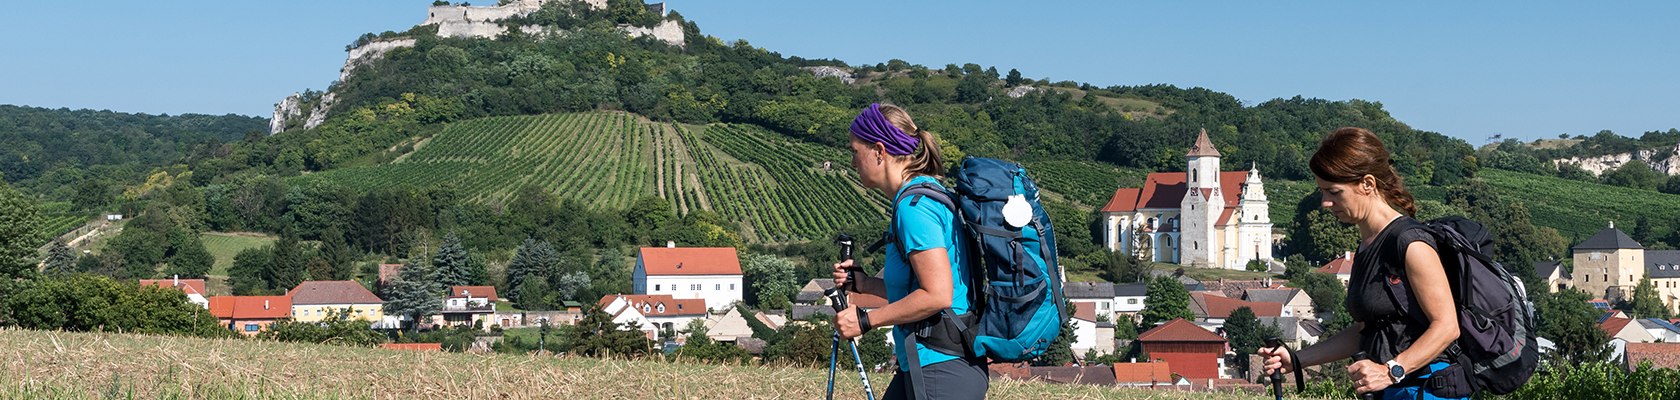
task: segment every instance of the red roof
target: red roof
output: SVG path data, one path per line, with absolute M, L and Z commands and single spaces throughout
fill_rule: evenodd
M 1613 338 L 1621 332 L 1627 325 L 1634 320 L 1630 318 L 1619 318 L 1613 317 L 1605 320 L 1600 324 L 1600 328 Z
M 253 320 L 276 319 L 286 318 L 290 316 L 292 303 L 289 297 L 285 296 L 213 296 L 208 299 L 210 313 L 220 319 Z
M 1118 188 L 1109 201 L 1099 212 L 1132 212 L 1137 210 L 1140 188 Z
M 366 304 L 380 304 L 384 302 L 356 281 L 304 281 L 287 293 L 293 304 L 300 305 Z
M 385 343 L 380 346 L 385 349 L 414 351 L 442 351 L 441 343 Z
M 640 250 L 640 263 L 648 276 L 675 275 L 742 275 L 737 249 L 731 247 L 713 248 L 691 248 L 645 247 Z
M 1193 311 L 1200 311 L 1198 315 L 1204 315 L 1209 318 L 1228 318 L 1233 310 L 1243 307 L 1249 307 L 1256 317 L 1280 317 L 1283 304 L 1267 302 L 1251 302 L 1214 295 L 1210 295 L 1203 293 L 1191 293 Z
M 1225 342 L 1225 339 L 1213 333 L 1182 318 L 1178 318 L 1149 330 L 1139 335 L 1137 341 L 1152 342 Z
M 604 296 L 597 304 L 603 309 L 612 303 L 614 299 L 621 297 L 630 302 L 630 306 L 647 317 L 694 315 L 703 315 L 708 311 L 704 299 L 675 299 L 670 295 L 628 295 L 616 294 Z M 645 304 L 647 311 L 642 311 Z M 664 305 L 662 313 L 660 305 Z
M 1147 175 L 1143 188 L 1125 188 L 1119 189 L 1104 208 L 1103 212 L 1126 212 L 1141 209 L 1180 209 L 1183 198 L 1188 190 L 1186 172 L 1158 172 Z M 1220 186 L 1227 210 L 1239 205 L 1242 185 L 1246 182 L 1248 171 L 1226 171 L 1219 174 Z M 1123 205 L 1125 199 L 1138 199 L 1130 205 Z M 1207 191 L 1203 193 L 1210 196 L 1212 191 Z M 1134 196 L 1130 191 L 1139 191 Z
M 1234 212 L 1238 208 L 1232 207 L 1223 208 L 1221 215 L 1217 219 L 1215 226 L 1222 226 L 1227 225 Z
M 1116 383 L 1153 383 L 1172 384 L 1171 371 L 1167 362 L 1142 362 L 1138 363 L 1116 363 L 1112 365 Z
M 464 298 L 469 296 L 477 298 L 487 298 L 492 303 L 497 301 L 497 294 L 494 286 L 452 286 L 450 290 L 450 294 L 449 298 Z
M 1627 343 L 1626 348 L 1628 366 L 1635 368 L 1643 361 L 1651 361 L 1652 367 L 1661 368 L 1680 369 L 1680 343 Z
M 1350 275 L 1353 267 L 1353 257 L 1351 251 L 1342 257 L 1333 260 L 1316 270 L 1317 272 L 1341 275 Z
M 196 294 L 203 296 L 206 294 L 204 279 L 163 279 L 153 280 L 141 279 L 138 283 L 142 286 L 154 286 L 162 288 L 175 288 L 180 290 L 189 295 Z

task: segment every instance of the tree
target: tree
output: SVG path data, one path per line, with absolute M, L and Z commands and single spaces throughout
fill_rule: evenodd
M 1141 329 L 1147 330 L 1157 325 L 1177 318 L 1190 319 L 1194 317 L 1189 308 L 1189 293 L 1178 280 L 1171 276 L 1162 275 L 1153 279 L 1146 288 L 1145 308 L 1140 313 L 1143 319 Z
M 1031 364 L 1039 366 L 1060 366 L 1067 365 L 1075 361 L 1071 346 L 1076 338 L 1076 332 L 1071 318 L 1062 322 L 1060 331 L 1044 354 L 1034 360 Z M 1068 310 L 1068 315 L 1073 315 L 1075 306 L 1071 302 L 1064 305 Z
M 1006 86 L 1011 87 L 1017 86 L 1021 84 L 1024 80 L 1021 73 L 1017 69 L 1011 68 L 1008 72 L 1005 80 Z
M 528 279 L 523 281 L 516 291 L 512 292 L 516 307 L 526 310 L 540 311 L 551 310 L 557 302 L 555 294 L 549 285 L 546 279 Z
M 759 308 L 776 309 L 785 308 L 793 299 L 799 289 L 794 266 L 790 260 L 766 254 L 752 254 L 747 256 L 743 268 L 748 304 Z
M 1587 362 L 1604 360 L 1609 353 L 1609 337 L 1598 325 L 1598 319 L 1601 313 L 1587 302 L 1593 297 L 1585 292 L 1573 289 L 1566 289 L 1558 292 L 1539 295 L 1536 307 L 1538 320 L 1540 327 L 1539 336 L 1552 340 L 1557 348 L 1550 354 L 1557 363 L 1579 364 Z
M 731 344 L 716 342 L 709 338 L 703 319 L 695 319 L 690 321 L 687 328 L 688 336 L 683 346 L 677 350 L 675 355 L 678 359 L 725 363 L 736 363 L 751 359 L 751 355 L 746 350 Z
M 585 313 L 584 317 L 575 324 L 570 332 L 569 342 L 572 344 L 571 353 L 592 357 L 632 357 L 645 354 L 651 350 L 653 343 L 646 338 L 639 324 L 624 325 L 614 322 L 611 317 L 599 308 L 592 305 Z
M 1617 168 L 1606 172 L 1601 178 L 1604 184 L 1647 190 L 1656 190 L 1658 186 L 1663 184 L 1666 177 L 1652 168 L 1649 164 L 1641 160 L 1631 160 Z
M 1311 258 L 1322 261 L 1332 260 L 1343 255 L 1347 251 L 1356 249 L 1358 245 L 1359 235 L 1356 227 L 1340 222 L 1328 209 L 1318 208 L 1308 213 L 1306 224 L 1309 241 L 1308 253 Z
M 148 279 L 156 275 L 156 266 L 164 260 L 167 241 L 158 234 L 150 230 L 137 227 L 129 227 L 107 242 L 104 256 L 119 264 L 114 278 L 125 279 Z
M 273 250 L 269 247 L 258 247 L 243 250 L 237 253 L 229 270 L 229 283 L 234 295 L 262 295 L 270 292 L 273 288 L 265 277 L 266 271 L 271 269 Z
M 317 322 L 299 322 L 287 319 L 274 322 L 258 335 L 260 339 L 284 342 L 293 342 L 323 344 L 332 344 L 359 347 L 370 347 L 386 342 L 386 336 L 372 329 L 370 325 L 361 319 L 349 318 L 349 310 L 334 310 L 324 319 Z
M 454 232 L 446 235 L 433 260 L 432 265 L 436 272 L 436 282 L 441 287 L 469 285 L 476 284 L 471 279 L 469 256 L 460 239 Z
M 552 304 L 559 304 L 560 301 L 569 300 L 581 300 L 578 296 L 588 290 L 592 287 L 592 283 L 587 273 L 580 271 L 573 271 L 561 275 L 553 279 L 553 293 L 556 299 Z
M 509 297 L 517 302 L 522 301 L 520 297 L 524 292 L 525 283 L 529 280 L 541 280 L 546 281 L 553 272 L 558 260 L 557 255 L 552 245 L 546 241 L 537 241 L 528 237 L 516 250 L 515 256 L 510 261 L 506 270 L 506 291 L 514 295 Z
M 1281 331 L 1274 325 L 1263 325 L 1249 307 L 1240 307 L 1230 313 L 1224 326 L 1229 343 L 1236 354 L 1237 365 L 1245 371 L 1250 367 L 1247 363 L 1249 354 L 1255 354 L 1266 338 L 1275 337 L 1281 337 Z
M 268 283 L 269 287 L 276 290 L 285 291 L 295 287 L 306 279 L 307 272 L 307 260 L 304 255 L 301 242 L 296 233 L 287 228 L 281 235 L 279 240 L 273 245 L 271 258 L 264 276 Z
M 1287 285 L 1304 290 L 1313 301 L 1315 310 L 1320 312 L 1333 313 L 1345 307 L 1346 289 L 1334 275 L 1313 271 L 1307 271 L 1291 277 Z
M 36 264 L 36 250 L 45 239 L 39 229 L 44 223 L 36 202 L 11 187 L 0 179 L 0 280 L 8 281 L 18 278 L 24 278 L 34 275 Z
M 187 235 L 182 238 L 178 238 L 172 247 L 176 249 L 175 253 L 168 261 L 168 266 L 165 272 L 165 276 L 178 276 L 182 278 L 202 279 L 206 277 L 214 262 L 214 258 L 203 244 L 201 239 L 196 235 Z
M 442 307 L 442 298 L 447 288 L 437 284 L 436 275 L 430 267 L 416 261 L 411 261 L 401 269 L 397 281 L 387 293 L 384 309 L 384 314 L 409 316 L 417 332 L 421 321 L 425 321 L 426 317 L 436 314 Z
M 78 274 L 65 277 L 25 281 L 4 299 L 0 299 L 0 314 L 9 316 L 1 325 L 40 330 L 59 330 L 83 332 L 96 331 L 207 337 L 227 337 L 232 335 L 208 311 L 187 301 L 186 295 L 178 290 L 153 287 L 142 287 L 133 281 L 119 281 L 105 276 Z
M 1634 290 L 1632 298 L 1634 316 L 1640 318 L 1652 318 L 1667 319 L 1669 315 L 1669 308 L 1662 302 L 1660 297 L 1657 293 L 1653 283 L 1649 277 L 1643 277 Z
M 51 276 L 61 276 L 70 274 L 76 272 L 76 254 L 61 240 L 55 240 L 52 243 L 47 256 L 43 263 L 44 265 L 44 273 Z
M 336 227 L 331 227 L 320 233 L 322 243 L 320 249 L 320 257 L 331 267 L 332 275 L 328 277 L 316 277 L 315 279 L 349 280 L 354 272 L 351 265 L 357 257 L 349 245 L 342 230 Z

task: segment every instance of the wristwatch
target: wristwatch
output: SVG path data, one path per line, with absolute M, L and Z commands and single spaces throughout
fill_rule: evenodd
M 1389 374 L 1394 383 L 1398 383 L 1405 377 L 1406 373 L 1405 368 L 1395 360 L 1391 360 L 1386 363 L 1389 370 Z

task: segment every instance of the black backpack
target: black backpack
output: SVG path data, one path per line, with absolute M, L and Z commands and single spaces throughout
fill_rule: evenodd
M 1447 352 L 1466 373 L 1457 375 L 1468 382 L 1451 382 L 1443 384 L 1467 384 L 1476 392 L 1487 391 L 1496 394 L 1507 394 L 1519 389 L 1530 379 L 1538 364 L 1538 348 L 1534 310 L 1522 282 L 1492 258 L 1492 238 L 1484 226 L 1466 218 L 1454 216 L 1424 222 L 1423 226 L 1437 239 L 1437 249 L 1448 276 L 1458 316 L 1460 336 Z M 1420 308 L 1411 302 L 1403 281 L 1396 284 L 1385 285 L 1410 319 L 1422 321 Z

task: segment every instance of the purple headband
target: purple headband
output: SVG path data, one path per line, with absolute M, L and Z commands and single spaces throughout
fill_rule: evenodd
M 914 153 L 920 142 L 919 138 L 907 134 L 884 117 L 880 110 L 880 103 L 872 103 L 855 118 L 850 127 L 850 132 L 861 140 L 872 144 L 878 142 L 884 144 L 887 153 L 895 155 L 909 155 Z

